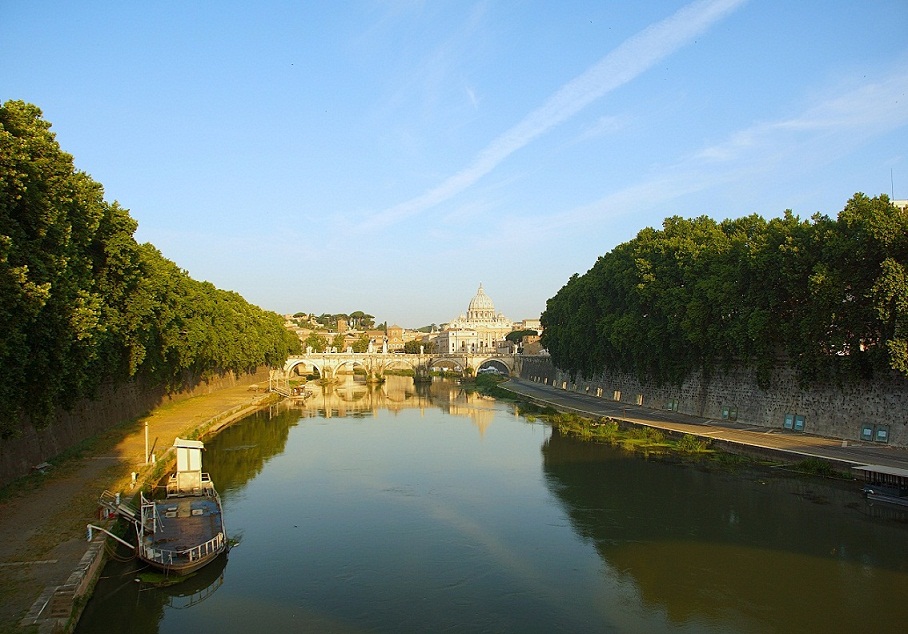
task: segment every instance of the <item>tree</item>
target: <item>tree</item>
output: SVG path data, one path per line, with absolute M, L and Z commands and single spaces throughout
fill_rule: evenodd
M 420 349 L 421 347 L 424 354 L 431 354 L 435 352 L 435 342 L 431 341 L 427 342 L 420 339 L 413 339 L 415 340 L 408 341 L 404 343 L 404 352 L 411 354 L 418 354 L 422 351 Z
M 283 327 L 282 317 L 251 305 L 239 296 L 191 279 L 188 274 L 166 259 L 151 245 L 138 245 L 133 237 L 138 224 L 121 205 L 104 201 L 102 186 L 74 168 L 72 157 L 61 150 L 39 108 L 21 101 L 9 101 L 0 106 L 0 324 L 0 438 L 17 432 L 19 421 L 28 416 L 38 428 L 52 419 L 56 410 L 70 407 L 79 399 L 92 398 L 103 381 L 122 382 L 140 374 L 171 387 L 224 371 L 246 372 L 262 365 L 278 365 L 300 348 L 298 339 Z
M 307 348 L 311 347 L 314 352 L 318 352 L 320 353 L 325 351 L 327 347 L 327 340 L 325 337 L 313 332 L 309 334 L 303 342 L 303 346 Z
M 892 206 L 885 195 L 872 199 L 856 193 L 835 220 L 819 214 L 804 222 L 789 212 L 768 222 L 756 215 L 717 223 L 709 218 L 666 218 L 661 229 L 644 228 L 630 241 L 601 256 L 586 275 L 574 275 L 548 303 L 542 317 L 543 341 L 556 365 L 574 375 L 591 376 L 606 369 L 632 373 L 646 379 L 677 384 L 692 372 L 710 373 L 736 366 L 751 367 L 763 386 L 782 354 L 804 384 L 873 377 L 874 373 L 894 369 L 908 376 L 908 214 Z
M 353 353 L 364 353 L 368 351 L 369 337 L 367 334 L 363 333 L 359 337 L 352 345 Z
M 522 341 L 525 336 L 535 336 L 539 334 L 536 330 L 528 329 L 509 332 L 506 336 L 505 339 L 513 343 L 518 344 Z

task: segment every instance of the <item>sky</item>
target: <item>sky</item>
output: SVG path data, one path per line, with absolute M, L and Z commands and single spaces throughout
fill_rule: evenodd
M 818 212 L 834 217 L 856 192 L 908 199 L 908 2 L 904 0 L 727 0 L 630 2 L 413 0 L 156 2 L 0 0 L 0 101 L 24 100 L 40 107 L 64 150 L 139 222 L 136 240 L 151 243 L 190 274 L 275 312 L 349 313 L 360 309 L 386 322 L 412 328 L 450 321 L 465 312 L 480 283 L 499 311 L 512 320 L 536 318 L 571 275 L 588 271 L 599 257 L 670 216 L 735 218 L 755 213 L 770 219 L 789 209 L 804 219 Z

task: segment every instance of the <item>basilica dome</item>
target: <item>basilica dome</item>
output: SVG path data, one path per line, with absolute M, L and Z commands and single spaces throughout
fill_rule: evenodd
M 476 321 L 485 320 L 494 320 L 495 316 L 494 304 L 491 298 L 485 294 L 481 283 L 476 294 L 470 302 L 468 308 L 467 319 Z

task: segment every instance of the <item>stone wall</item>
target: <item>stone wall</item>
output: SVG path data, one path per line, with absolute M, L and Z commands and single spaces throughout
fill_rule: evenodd
M 607 372 L 587 380 L 572 381 L 568 374 L 554 367 L 549 357 L 522 356 L 520 367 L 521 378 L 622 402 L 660 409 L 669 409 L 710 419 L 725 419 L 758 426 L 796 431 L 853 441 L 886 442 L 894 446 L 908 446 L 908 379 L 895 373 L 866 382 L 804 390 L 799 389 L 794 372 L 787 368 L 777 368 L 766 390 L 758 386 L 751 372 L 738 370 L 703 381 L 699 375 L 690 376 L 681 386 L 662 386 L 640 381 L 628 375 Z
M 160 405 L 208 393 L 227 387 L 268 381 L 268 368 L 260 368 L 257 373 L 238 376 L 230 373 L 205 381 L 200 381 L 180 391 L 169 393 L 161 387 L 145 380 L 137 379 L 123 384 L 103 386 L 96 399 L 80 401 L 70 411 L 59 411 L 52 425 L 39 429 L 27 422 L 22 423 L 19 434 L 13 438 L 0 440 L 0 486 L 31 472 L 36 465 L 49 461 L 66 450 L 89 438 L 112 427 L 143 415 Z

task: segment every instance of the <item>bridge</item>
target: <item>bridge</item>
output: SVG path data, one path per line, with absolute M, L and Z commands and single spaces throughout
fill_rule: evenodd
M 509 376 L 518 371 L 518 355 L 476 352 L 408 354 L 402 353 L 376 352 L 355 353 L 348 352 L 308 352 L 302 355 L 288 357 L 281 371 L 274 371 L 272 379 L 288 379 L 295 375 L 304 376 L 316 370 L 324 380 L 334 379 L 339 372 L 352 372 L 358 369 L 365 371 L 367 381 L 381 381 L 386 371 L 398 369 L 412 369 L 416 377 L 428 377 L 431 371 L 438 369 L 455 370 L 474 375 L 484 368 L 492 368 Z

